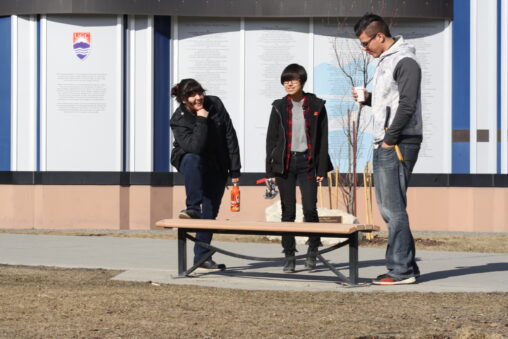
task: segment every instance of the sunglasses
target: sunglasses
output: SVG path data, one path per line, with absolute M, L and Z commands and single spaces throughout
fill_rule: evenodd
M 377 35 L 376 33 L 375 35 L 371 37 L 368 41 L 362 42 L 360 40 L 360 46 L 361 44 L 362 48 L 367 48 L 370 43 Z
M 294 80 L 289 80 L 283 81 L 283 84 L 284 86 L 292 84 L 293 85 L 298 84 L 300 81 L 300 79 L 292 79 Z

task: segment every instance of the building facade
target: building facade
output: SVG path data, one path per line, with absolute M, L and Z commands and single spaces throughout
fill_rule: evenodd
M 255 180 L 263 177 L 264 140 L 271 100 L 284 95 L 277 78 L 285 65 L 296 62 L 305 66 L 310 74 L 306 89 L 326 99 L 330 120 L 330 153 L 335 164 L 343 173 L 348 169 L 344 136 L 344 112 L 359 110 L 348 94 L 351 86 L 346 75 L 361 55 L 351 27 L 364 12 L 375 12 L 386 18 L 394 35 L 401 34 L 415 46 L 423 70 L 424 142 L 409 192 L 409 208 L 413 228 L 421 230 L 446 230 L 508 232 L 508 218 L 504 207 L 508 201 L 508 98 L 508 23 L 508 4 L 502 0 L 479 1 L 333 1 L 329 0 L 227 1 L 66 1 L 3 1 L 0 5 L 0 171 L 0 228 L 76 228 L 150 229 L 158 219 L 171 217 L 183 207 L 184 196 L 181 178 L 169 164 L 171 135 L 167 121 L 175 105 L 168 95 L 171 85 L 186 77 L 197 78 L 210 93 L 222 97 L 239 135 L 243 168 L 242 212 L 234 215 L 223 208 L 220 218 L 262 220 L 265 208 L 271 201 L 262 200 L 263 187 L 255 187 Z M 370 156 L 369 111 L 360 122 L 364 127 L 357 170 L 361 173 Z M 373 61 L 364 71 L 368 78 L 376 67 Z M 363 201 L 358 201 L 360 221 L 364 210 Z M 368 85 L 353 73 L 358 85 Z M 383 224 L 377 214 L 374 221 Z

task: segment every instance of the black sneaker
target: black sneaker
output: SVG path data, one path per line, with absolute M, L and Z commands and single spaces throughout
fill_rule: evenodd
M 218 264 L 212 260 L 211 259 L 204 261 L 196 270 L 196 271 L 207 272 L 224 271 L 226 269 L 226 265 L 222 264 Z
M 415 283 L 417 278 L 413 277 L 401 278 L 393 277 L 387 274 L 382 274 L 372 281 L 373 284 L 380 285 L 384 285 L 388 286 L 392 285 L 411 284 Z
M 288 273 L 295 273 L 295 264 L 296 266 L 295 252 L 291 252 L 289 253 L 285 253 L 285 258 L 283 266 L 283 272 Z
M 307 253 L 307 256 L 304 265 L 304 267 L 310 271 L 314 271 L 316 268 L 317 263 L 317 259 L 318 249 L 317 248 L 313 249 L 312 250 L 309 246 Z
M 182 210 L 179 214 L 179 219 L 200 219 L 201 217 L 198 212 L 194 210 L 186 209 L 187 210 Z

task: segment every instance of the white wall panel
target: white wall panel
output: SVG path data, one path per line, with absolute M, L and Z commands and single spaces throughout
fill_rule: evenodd
M 244 20 L 237 18 L 208 18 L 178 17 L 173 23 L 173 37 L 174 41 L 173 58 L 173 85 L 185 78 L 194 78 L 207 90 L 207 94 L 217 96 L 222 100 L 231 118 L 237 134 L 242 160 L 243 168 L 245 172 L 245 158 L 249 156 L 245 154 L 244 139 L 245 133 L 244 96 L 245 86 L 243 69 L 245 62 L 244 46 L 245 42 Z M 177 107 L 173 101 L 173 111 Z
M 266 134 L 273 101 L 287 95 L 280 81 L 280 76 L 285 67 L 292 63 L 297 63 L 305 67 L 312 81 L 312 68 L 310 54 L 308 49 L 310 44 L 309 19 L 245 19 L 245 111 L 246 141 L 245 145 L 246 155 L 244 162 L 245 171 L 252 172 L 265 172 L 265 150 Z M 304 89 L 308 90 L 307 83 Z M 312 88 L 312 83 L 308 82 Z
M 489 142 L 477 142 L 475 147 L 476 136 L 472 141 L 471 173 L 496 173 L 497 169 L 497 67 L 497 1 L 486 1 L 472 0 L 471 13 L 472 30 L 471 59 L 471 71 L 472 75 L 471 82 L 471 134 L 476 134 L 476 130 L 489 130 Z
M 508 173 L 508 149 L 507 145 L 508 129 L 508 18 L 508 1 L 501 1 L 501 45 L 499 46 L 501 49 L 501 63 L 500 61 L 501 69 L 500 68 L 501 76 L 501 87 L 500 91 L 501 95 L 501 148 L 501 173 L 505 174 Z
M 128 166 L 127 170 L 133 172 L 148 172 L 153 170 L 153 16 L 131 16 L 129 19 L 128 49 L 129 59 L 128 86 L 129 90 L 128 103 L 128 126 L 129 132 L 128 143 Z
M 11 170 L 17 170 L 17 159 L 18 147 L 17 143 L 18 107 L 18 76 L 17 72 L 18 56 L 18 16 L 11 16 L 11 89 L 11 127 L 10 125 L 11 133 Z
M 451 103 L 451 43 L 451 28 L 448 21 L 432 20 L 424 20 L 418 21 L 412 20 L 398 23 L 391 29 L 393 34 L 402 34 L 407 41 L 416 47 L 416 57 L 422 69 L 421 95 L 423 124 L 423 142 L 414 171 L 416 173 L 451 173 L 451 122 L 452 118 Z
M 43 69 L 41 69 L 41 170 L 54 171 L 122 171 L 122 90 L 122 20 L 121 16 L 47 16 L 41 20 L 41 62 Z
M 16 171 L 36 171 L 37 145 L 37 29 L 36 18 L 33 16 L 12 16 L 12 23 L 13 27 L 12 51 L 13 69 L 12 78 L 12 131 L 11 170 Z
M 329 125 L 329 155 L 334 166 L 338 166 L 341 172 L 345 173 L 352 167 L 349 158 L 351 148 L 347 135 L 347 112 L 353 112 L 353 118 L 358 124 L 357 115 L 359 106 L 353 99 L 351 95 L 352 84 L 349 75 L 354 79 L 354 86 L 364 86 L 364 69 L 372 78 L 377 61 L 372 60 L 367 69 L 359 66 L 366 55 L 360 48 L 356 37 L 352 29 L 355 21 L 352 20 L 339 25 L 336 20 L 320 19 L 313 19 L 314 43 L 312 47 L 313 60 L 314 91 L 317 96 L 326 100 Z M 367 162 L 372 160 L 372 116 L 370 107 L 364 105 L 360 117 L 359 125 L 361 135 L 358 139 L 357 148 L 357 170 L 361 173 Z M 371 90 L 370 84 L 367 88 Z
M 40 24 L 40 78 L 39 82 L 40 90 L 40 124 L 39 128 L 40 130 L 39 134 L 40 146 L 39 153 L 40 151 L 40 170 L 44 172 L 47 168 L 47 160 L 46 162 L 47 154 L 47 19 L 46 15 L 41 15 Z
M 313 92 L 326 99 L 330 118 L 330 149 L 340 149 L 337 141 L 343 133 L 337 128 L 335 108 L 350 100 L 350 86 L 344 82 L 344 78 L 336 75 L 338 71 L 332 42 L 337 38 L 337 22 L 330 19 L 323 21 L 319 19 L 264 19 L 182 18 L 173 18 L 173 48 L 172 63 L 174 84 L 182 78 L 192 77 L 203 83 L 209 94 L 220 95 L 230 112 L 240 140 L 243 158 L 243 172 L 264 172 L 266 130 L 272 101 L 285 95 L 284 89 L 280 84 L 280 75 L 284 67 L 291 63 L 298 63 L 307 68 L 308 80 L 305 89 Z M 449 173 L 451 169 L 451 33 L 449 22 L 437 20 L 420 20 L 416 23 L 408 20 L 401 20 L 392 28 L 396 34 L 401 33 L 416 46 L 418 58 L 424 72 L 424 83 L 422 87 L 422 95 L 424 114 L 424 143 L 415 173 Z M 351 33 L 345 40 L 350 41 L 354 50 L 359 50 L 356 39 L 351 32 L 352 23 L 343 29 Z M 365 149 L 363 163 L 370 159 L 368 132 L 364 138 Z

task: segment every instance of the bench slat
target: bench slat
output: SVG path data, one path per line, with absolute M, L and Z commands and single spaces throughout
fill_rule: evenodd
M 379 231 L 380 227 L 375 225 L 357 224 L 318 223 L 303 223 L 281 222 L 238 221 L 216 220 L 192 219 L 164 219 L 156 222 L 156 227 L 169 228 L 201 229 L 220 230 L 258 231 L 275 232 L 307 233 L 342 234 L 350 234 L 359 231 L 367 232 L 372 231 Z

